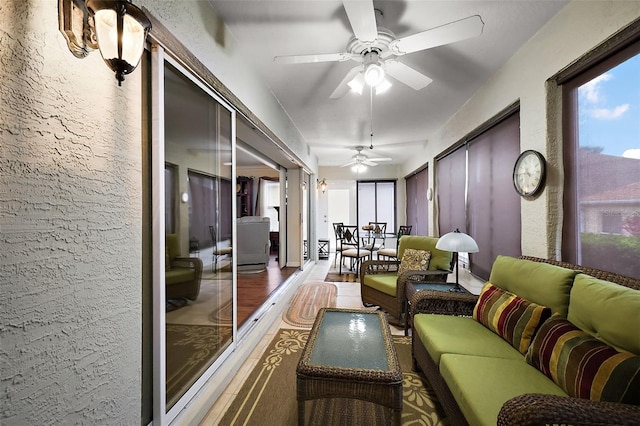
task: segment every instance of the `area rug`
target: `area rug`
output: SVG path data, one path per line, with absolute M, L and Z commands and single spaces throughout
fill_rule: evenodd
M 296 367 L 310 331 L 302 330 L 281 329 L 265 351 L 221 420 L 220 425 L 239 425 L 256 426 L 268 424 L 287 426 L 298 425 L 296 394 Z M 443 426 L 447 424 L 442 409 L 437 401 L 433 392 L 423 376 L 411 371 L 411 341 L 409 337 L 395 336 L 393 338 L 403 373 L 403 402 L 402 425 L 436 425 Z M 308 403 L 306 424 L 325 425 L 388 424 L 388 419 L 379 415 L 379 410 L 374 404 L 350 399 L 333 398 Z
M 326 276 L 324 280 L 326 282 L 342 282 L 359 283 L 359 275 L 358 277 L 353 273 L 347 273 L 343 272 L 341 275 L 338 271 L 335 272 L 329 271 Z
M 232 328 L 228 327 L 178 324 L 166 324 L 166 395 L 167 407 L 173 406 L 179 399 L 214 361 L 216 357 L 231 341 Z
M 209 315 L 209 319 L 213 324 L 230 327 L 232 326 L 233 314 L 233 304 L 231 298 L 213 310 L 211 314 Z
M 323 307 L 335 307 L 337 298 L 337 287 L 333 284 L 315 282 L 317 283 L 308 283 L 300 286 L 297 290 L 290 303 L 288 308 L 283 315 L 283 320 L 287 323 L 294 326 L 299 327 L 311 328 L 318 312 Z

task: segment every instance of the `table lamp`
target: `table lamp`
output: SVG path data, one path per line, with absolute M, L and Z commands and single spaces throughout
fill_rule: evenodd
M 436 244 L 437 249 L 448 251 L 456 253 L 456 262 L 455 266 L 456 270 L 456 280 L 455 285 L 450 291 L 460 292 L 464 290 L 459 286 L 459 267 L 457 259 L 457 253 L 461 252 L 474 253 L 479 251 L 478 245 L 474 239 L 468 235 L 459 231 L 459 228 L 454 231 L 446 234 L 439 238 L 438 242 Z

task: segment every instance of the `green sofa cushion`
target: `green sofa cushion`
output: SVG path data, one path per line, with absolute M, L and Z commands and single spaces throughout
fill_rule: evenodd
M 441 374 L 465 417 L 473 425 L 496 425 L 498 414 L 503 404 L 513 397 L 527 393 L 538 393 L 567 396 L 565 392 L 539 371 L 525 362 L 522 356 L 517 360 L 455 354 L 443 354 L 439 365 Z
M 529 301 L 548 307 L 554 312 L 566 317 L 568 310 L 570 293 L 574 278 L 577 274 L 577 271 L 548 264 L 499 255 L 492 266 L 489 282 L 494 284 Z
M 395 297 L 397 288 L 397 276 L 394 272 L 393 274 L 368 274 L 364 275 L 364 279 L 363 283 L 367 286 L 384 293 Z
M 502 338 L 471 318 L 445 315 L 423 314 L 418 314 L 413 318 L 414 324 L 413 329 L 419 336 L 432 359 L 438 365 L 442 355 L 448 353 L 474 355 L 507 359 L 525 359 L 518 351 Z
M 620 351 L 627 351 L 640 356 L 640 291 L 606 281 L 600 280 L 585 274 L 578 274 L 571 291 L 568 319 L 571 323 Z
M 420 250 L 431 251 L 431 257 L 429 265 L 429 270 L 449 270 L 451 266 L 452 254 L 451 252 L 441 250 L 434 248 L 439 238 L 425 236 L 411 235 L 405 235 L 400 238 L 398 250 L 398 259 L 402 259 L 405 249 L 410 248 Z
M 186 268 L 173 268 L 170 270 L 165 272 L 165 281 L 166 285 L 176 284 L 193 281 L 195 280 L 195 270 Z

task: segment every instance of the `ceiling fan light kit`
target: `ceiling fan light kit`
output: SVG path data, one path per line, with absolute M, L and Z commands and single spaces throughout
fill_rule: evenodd
M 365 82 L 376 89 L 376 95 L 390 88 L 391 83 L 385 78 L 387 75 L 415 90 L 420 90 L 430 84 L 433 80 L 419 71 L 397 60 L 397 58 L 407 54 L 440 46 L 478 36 L 483 32 L 484 23 L 478 14 L 404 37 L 397 38 L 393 32 L 377 26 L 375 10 L 372 0 L 348 1 L 344 0 L 343 5 L 354 34 L 347 44 L 346 52 L 329 54 L 281 56 L 275 56 L 274 61 L 279 63 L 292 64 L 326 62 L 340 62 L 351 60 L 361 63 L 350 70 L 330 96 L 333 99 L 342 98 L 350 89 L 361 95 Z

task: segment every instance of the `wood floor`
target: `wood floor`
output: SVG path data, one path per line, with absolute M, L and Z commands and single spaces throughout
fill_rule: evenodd
M 265 271 L 257 273 L 238 273 L 237 277 L 237 312 L 238 326 L 240 326 L 266 301 L 270 294 L 289 278 L 298 268 L 294 267 L 287 267 L 280 269 L 275 255 L 271 255 L 268 268 Z

